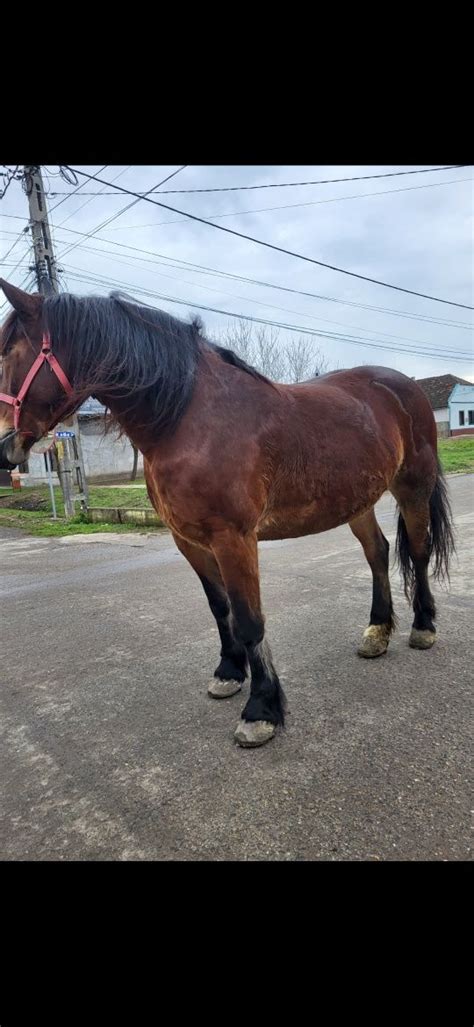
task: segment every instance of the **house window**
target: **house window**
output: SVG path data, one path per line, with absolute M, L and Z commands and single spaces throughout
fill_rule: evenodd
M 19 465 L 19 472 L 25 474 L 29 473 L 29 469 L 28 462 L 27 460 Z
M 464 426 L 465 422 L 465 415 L 464 411 L 459 411 L 459 424 L 460 426 Z
M 468 424 L 473 427 L 474 423 L 474 409 L 472 409 L 468 411 Z

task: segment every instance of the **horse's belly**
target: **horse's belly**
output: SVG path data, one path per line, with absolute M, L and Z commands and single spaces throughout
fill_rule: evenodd
M 362 494 L 333 495 L 315 500 L 309 503 L 280 506 L 267 510 L 257 525 L 258 540 L 282 539 L 320 533 L 340 526 L 360 516 L 373 507 L 386 490 L 385 482 L 379 482 Z

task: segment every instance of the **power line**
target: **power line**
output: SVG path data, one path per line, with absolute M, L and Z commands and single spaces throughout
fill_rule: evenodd
M 430 349 L 436 349 L 436 344 L 410 338 L 397 336 L 356 325 L 347 324 L 319 317 L 313 314 L 280 307 L 274 304 L 226 292 L 221 289 L 215 289 L 203 286 L 198 283 L 198 287 L 207 291 L 216 292 L 247 303 L 256 303 L 262 306 L 279 310 L 288 313 L 295 314 L 299 317 L 305 317 L 325 323 L 338 325 L 340 327 L 366 332 L 384 337 L 414 344 L 419 347 L 426 347 Z M 194 287 L 195 283 L 158 272 L 158 275 Z M 443 346 L 443 350 L 464 355 L 469 355 L 466 351 L 462 351 L 460 347 Z M 89 269 L 80 268 L 74 265 L 67 265 L 68 271 L 78 271 L 94 275 Z M 132 267 L 134 266 L 125 261 L 119 261 L 123 266 Z M 128 289 L 136 287 L 127 284 Z
M 74 274 L 70 276 L 89 285 L 91 281 L 96 284 L 102 284 L 104 288 L 110 288 L 110 284 L 123 288 L 131 289 L 144 295 L 152 296 L 165 301 L 238 319 L 280 328 L 293 332 L 347 343 L 409 355 L 421 356 L 445 360 L 468 361 L 472 359 L 468 356 L 456 356 L 451 353 L 447 354 L 434 353 L 408 348 L 396 347 L 383 343 L 370 342 L 344 333 L 324 332 L 302 326 L 289 324 L 279 321 L 261 318 L 225 310 L 170 296 L 141 288 L 111 279 L 90 275 L 85 277 Z
M 93 202 L 93 197 L 91 197 L 91 198 L 87 200 L 67 216 L 63 221 L 59 223 L 59 227 L 58 225 L 57 228 L 61 228 L 66 222 L 67 221 L 81 210 L 87 205 L 92 202 Z M 118 173 L 111 182 L 115 182 L 121 175 L 126 173 L 132 166 L 127 166 L 127 167 Z M 100 191 L 96 194 L 100 196 L 103 190 L 99 190 Z M 109 165 L 105 165 L 101 170 L 104 170 Z M 81 189 L 82 185 L 77 188 Z M 77 192 L 76 188 L 73 192 Z M 86 183 L 82 183 L 83 186 Z M 56 207 L 51 208 L 54 210 L 55 208 Z
M 19 234 L 6 254 L 0 260 L 0 264 L 4 264 L 7 258 L 12 251 L 20 240 L 28 230 L 28 226 L 26 226 Z
M 78 191 L 82 190 L 85 183 L 78 184 L 72 191 L 69 191 L 59 203 L 55 204 L 49 211 L 49 216 L 55 210 L 63 203 L 69 198 L 76 194 Z M 98 174 L 102 173 L 109 166 L 106 164 L 100 168 Z M 97 195 L 101 194 L 100 189 Z M 82 195 L 87 195 L 83 193 Z
M 23 254 L 13 269 L 11 273 L 12 274 L 15 272 L 20 265 L 28 256 L 28 252 L 25 254 Z
M 254 208 L 249 210 L 210 214 L 209 216 L 216 219 L 265 212 L 271 212 L 337 202 L 361 198 L 382 196 L 395 193 L 440 187 L 461 182 L 472 182 L 471 178 L 458 179 L 432 183 L 409 187 L 373 192 L 354 194 L 347 196 L 330 198 L 316 201 L 310 201 L 264 208 Z M 112 231 L 123 231 L 154 227 L 187 222 L 187 217 L 165 221 L 136 225 L 118 226 Z M 98 192 L 93 195 L 102 195 Z
M 13 172 L 6 165 L 2 165 L 2 167 L 6 168 L 7 174 L 2 174 L 2 177 L 7 179 L 6 184 L 0 194 L 0 199 L 4 198 L 9 187 L 11 183 L 17 176 L 19 166 L 18 164 Z
M 468 330 L 473 330 L 469 324 L 448 319 L 434 318 L 430 315 L 420 315 L 413 312 L 399 311 L 384 307 L 356 302 L 296 289 L 247 277 L 242 276 L 186 261 L 179 258 L 170 258 L 166 255 L 101 237 L 97 240 L 113 246 L 157 258 L 163 258 L 159 260 L 147 260 L 143 257 L 134 258 L 132 253 L 126 255 L 146 263 L 161 263 L 165 262 L 165 266 L 171 267 L 176 266 L 165 261 L 173 260 L 178 264 L 182 264 L 195 273 L 228 278 L 263 287 L 270 288 L 324 301 L 328 301 L 374 311 L 408 318 L 426 323 L 435 324 L 445 327 L 458 327 Z M 91 252 L 104 253 L 113 259 L 116 259 L 110 251 L 99 247 L 89 248 L 80 243 L 78 247 Z M 87 238 L 86 233 L 71 229 L 64 230 Z
M 188 212 L 171 207 L 149 197 L 140 195 L 121 186 L 116 186 L 117 189 L 129 195 L 135 196 L 138 200 L 142 200 L 187 217 L 190 219 L 243 239 L 256 243 L 274 251 L 283 253 L 322 267 L 362 280 L 401 292 L 464 309 L 474 309 L 473 307 L 467 305 L 426 294 L 388 283 L 344 269 L 329 264 L 259 239 L 215 223 Z M 68 166 L 70 170 L 104 184 L 109 184 L 95 176 L 73 169 Z
M 145 263 L 158 264 L 180 270 L 180 265 L 184 265 L 192 273 L 213 277 L 220 277 L 243 282 L 247 284 L 316 299 L 320 301 L 336 303 L 341 305 L 417 321 L 446 328 L 458 328 L 464 330 L 473 331 L 470 324 L 449 319 L 438 318 L 428 315 L 350 300 L 293 288 L 274 283 L 243 276 L 176 258 L 160 253 L 102 237 L 98 237 L 95 241 L 103 242 L 110 246 L 134 252 L 125 254 L 132 259 Z M 79 248 L 91 253 L 106 254 L 111 260 L 119 260 L 111 251 L 99 246 L 90 247 L 80 244 Z M 86 233 L 64 227 L 63 231 L 80 236 L 85 239 L 89 237 Z M 19 216 L 6 214 L 5 217 L 18 220 L 25 220 Z M 143 254 L 156 259 L 150 259 L 140 256 L 135 257 L 134 253 Z M 16 234 L 5 231 L 4 234 Z M 57 229 L 61 226 L 50 226 Z
M 177 194 L 210 193 L 236 191 L 246 191 L 262 189 L 306 186 L 346 182 L 351 181 L 369 180 L 449 170 L 460 168 L 469 167 L 468 163 L 455 165 L 397 172 L 360 176 L 354 176 L 332 179 L 318 180 L 297 182 L 269 183 L 257 185 L 250 185 L 226 187 L 216 187 L 200 189 L 166 190 L 162 190 L 162 194 Z M 61 195 L 61 193 L 53 192 L 52 196 Z
M 470 358 L 449 354 L 432 353 L 425 351 L 421 352 L 413 349 L 390 346 L 384 343 L 370 342 L 341 333 L 322 332 L 301 326 L 288 324 L 283 322 L 260 318 L 220 309 L 162 294 L 154 293 L 148 290 L 138 290 L 144 295 L 153 296 L 162 300 L 180 305 L 223 315 L 229 317 L 266 325 L 283 329 L 293 333 L 306 334 L 314 337 L 328 339 L 354 345 L 359 345 L 401 354 L 437 359 L 461 361 L 470 361 Z M 89 282 L 94 280 L 73 275 L 78 281 Z M 105 288 L 111 287 L 104 283 Z
M 17 287 L 19 288 L 23 288 L 31 285 L 34 278 L 33 272 L 29 271 Z M 0 314 L 3 310 L 3 309 L 9 306 L 9 302 L 6 298 L 0 306 Z M 19 265 L 18 263 L 14 269 L 14 271 Z
M 80 211 L 87 205 L 92 202 L 94 197 L 89 198 L 86 202 L 82 204 L 68 215 L 63 221 L 59 223 L 58 228 L 62 227 L 68 220 Z M 132 165 L 127 166 L 115 176 L 112 180 L 114 182 L 133 167 Z M 94 195 L 101 196 L 102 192 L 100 189 L 99 192 Z M 108 165 L 104 166 L 107 167 Z
M 110 224 L 120 216 L 139 202 L 142 198 L 146 199 L 148 194 L 146 194 L 142 197 L 134 193 L 133 195 L 139 197 L 121 209 L 115 214 L 100 224 L 93 230 L 86 234 L 86 238 L 90 238 L 103 228 Z M 174 177 L 187 167 L 184 165 L 179 168 L 169 175 L 159 183 L 153 189 L 157 188 Z M 77 242 L 58 255 L 58 261 L 62 258 L 78 246 Z M 124 190 L 123 187 L 116 186 L 115 188 L 123 192 L 129 193 L 129 190 Z M 107 182 L 102 184 L 110 185 L 111 183 Z M 100 181 L 95 175 L 95 180 Z

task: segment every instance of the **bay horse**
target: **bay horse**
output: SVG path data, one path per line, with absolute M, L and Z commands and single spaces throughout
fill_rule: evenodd
M 233 737 L 244 748 L 265 744 L 284 723 L 285 700 L 265 633 L 259 582 L 257 541 L 315 534 L 347 523 L 361 544 L 373 575 L 372 608 L 358 651 L 361 657 L 374 658 L 385 654 L 395 622 L 389 580 L 389 545 L 377 522 L 373 506 L 388 489 L 399 506 L 397 550 L 407 596 L 413 604 L 414 620 L 408 644 L 417 649 L 429 649 L 435 641 L 435 606 L 428 580 L 428 564 L 433 556 L 435 577 L 445 577 L 454 546 L 449 501 L 438 458 L 436 423 L 428 400 L 414 380 L 388 368 L 367 366 L 335 371 L 296 386 L 273 383 L 230 351 L 205 339 L 200 322 L 187 323 L 116 293 L 103 297 L 30 295 L 0 279 L 4 293 L 14 308 L 1 329 L 0 467 L 12 469 L 27 458 L 30 446 L 92 394 L 104 404 L 143 456 L 147 488 L 151 502 L 201 581 L 221 638 L 220 660 L 207 691 L 213 698 L 227 698 L 238 692 L 250 670 L 250 694 Z

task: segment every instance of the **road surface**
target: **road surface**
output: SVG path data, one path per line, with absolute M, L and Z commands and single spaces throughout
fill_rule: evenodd
M 2 572 L 2 686 L 0 696 L 0 859 L 8 860 L 469 860 L 470 791 L 468 766 L 472 675 L 472 539 L 474 475 L 449 479 L 459 540 L 449 593 L 437 587 L 439 641 L 431 652 L 410 650 L 407 643 L 412 618 L 394 570 L 392 580 L 399 627 L 386 656 L 372 662 L 358 658 L 355 650 L 369 617 L 371 577 L 361 549 L 346 526 L 316 537 L 260 545 L 262 587 L 268 635 L 288 699 L 287 729 L 261 750 L 243 750 L 233 743 L 233 731 L 248 690 L 221 702 L 207 697 L 207 683 L 218 660 L 218 636 L 199 582 L 167 534 L 78 536 L 59 539 L 29 538 L 3 528 L 0 534 Z M 394 536 L 393 503 L 385 496 L 377 508 L 381 526 L 392 544 Z

